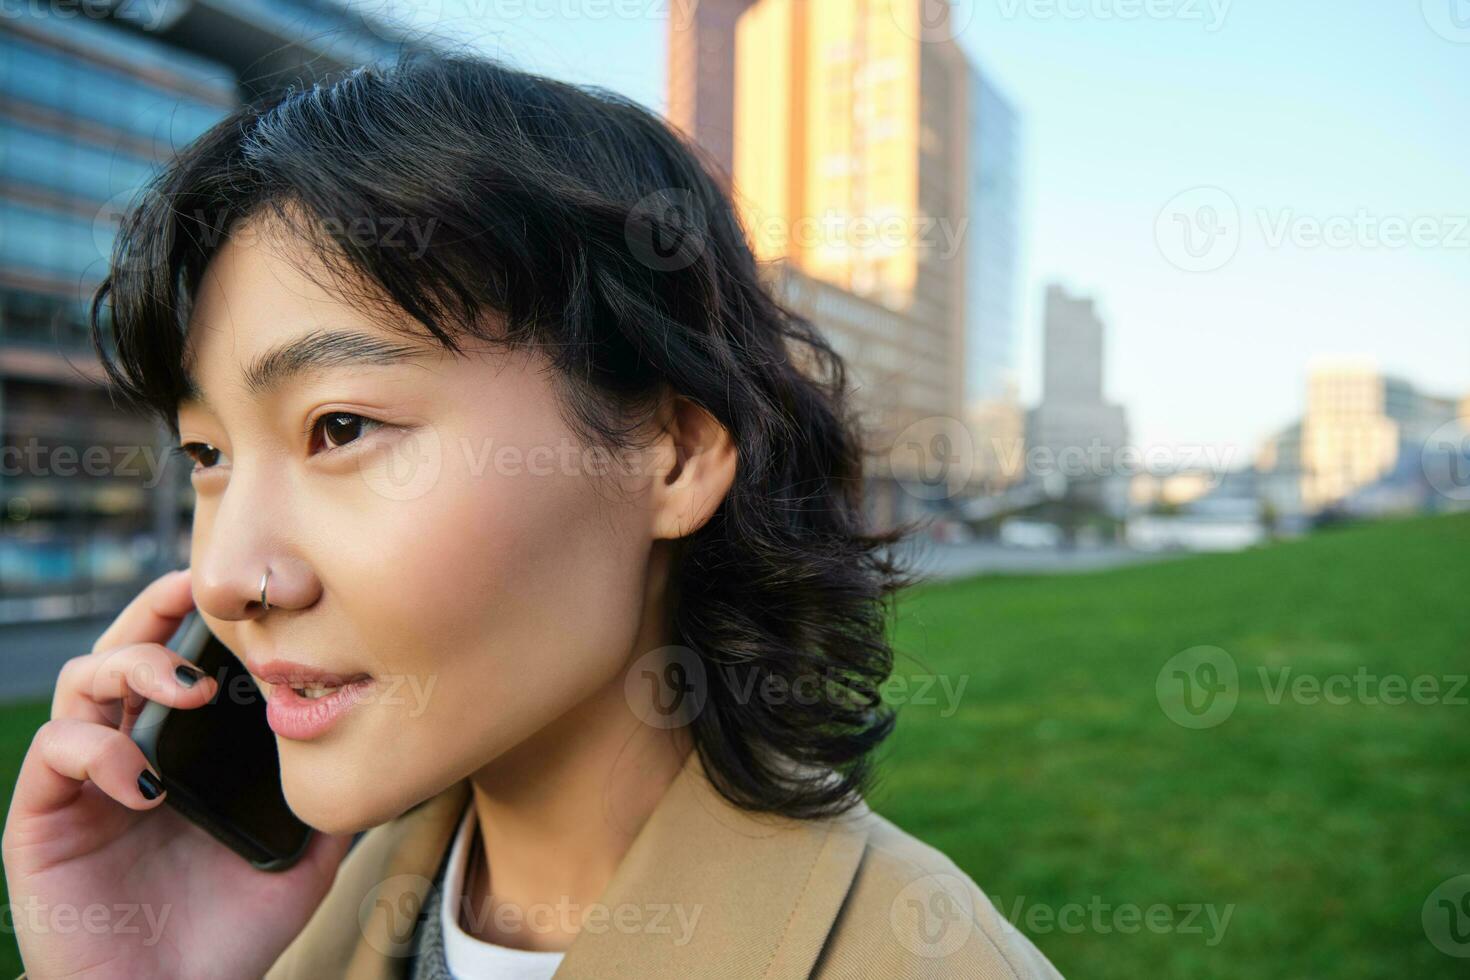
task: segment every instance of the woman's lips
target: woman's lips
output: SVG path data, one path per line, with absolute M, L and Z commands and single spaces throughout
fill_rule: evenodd
M 356 704 L 362 701 L 375 682 L 372 677 L 362 676 L 332 688 L 320 697 L 313 698 L 304 696 L 285 683 L 267 684 L 267 722 L 276 735 L 294 740 L 310 740 L 325 733 Z
M 334 686 L 370 676 L 363 672 L 346 673 L 322 669 L 298 662 L 282 659 L 275 659 L 259 662 L 247 659 L 246 668 L 257 680 L 272 684 L 288 684 L 297 688 L 313 685 Z

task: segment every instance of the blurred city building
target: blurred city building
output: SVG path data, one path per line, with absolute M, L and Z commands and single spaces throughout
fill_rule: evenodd
M 1070 487 L 1088 504 L 1113 517 L 1124 517 L 1128 511 L 1131 474 L 1118 464 L 1117 455 L 1128 443 L 1129 435 L 1125 407 L 1106 401 L 1103 386 L 1105 328 L 1090 297 L 1072 296 L 1059 284 L 1050 284 L 1045 295 L 1043 339 L 1043 384 L 1040 402 L 1027 417 L 1027 456 L 1034 470 L 1027 477 Z
M 115 608 L 133 594 L 140 581 L 187 558 L 187 526 L 193 498 L 184 466 L 166 466 L 166 433 L 150 421 L 121 412 L 108 395 L 85 323 L 92 293 L 105 274 L 118 218 L 144 184 L 172 154 L 246 99 L 355 64 L 392 57 L 400 48 L 387 31 L 326 0 L 168 1 L 145 4 L 32 4 L 7 10 L 0 22 L 0 509 L 0 622 L 83 614 Z
M 952 41 L 925 18 L 922 0 L 864 0 L 848 3 L 812 3 L 805 0 L 703 0 L 670 21 L 669 120 L 699 142 L 718 164 L 729 154 L 733 199 L 759 259 L 782 300 L 809 316 L 847 358 L 861 384 L 855 394 L 874 453 L 867 479 L 870 514 L 881 526 L 944 507 L 982 473 L 995 472 L 982 455 L 965 451 L 941 460 L 930 448 L 970 439 L 965 420 L 985 419 L 1006 438 L 1020 429 L 1015 403 L 1016 114 Z M 968 383 L 966 347 L 981 341 L 1000 360 L 979 382 Z M 916 427 L 947 430 L 943 440 L 907 437 Z M 937 475 L 945 485 L 939 494 L 911 492 L 915 486 L 931 487 Z M 912 454 L 895 447 L 899 441 L 922 450 Z
M 1400 425 L 1389 413 L 1388 382 L 1369 365 L 1344 365 L 1314 369 L 1308 378 L 1306 408 L 1302 423 L 1303 505 L 1310 511 L 1343 499 L 1350 491 L 1374 482 L 1392 469 L 1399 455 Z M 1409 407 L 1400 400 L 1400 409 Z
M 667 41 L 668 104 L 667 119 L 695 140 L 718 170 L 720 178 L 728 183 L 734 164 L 734 129 L 737 20 L 755 0 L 672 0 Z
M 848 364 L 850 386 L 862 430 L 870 433 L 891 431 L 891 420 L 910 415 L 907 403 L 915 397 L 912 386 L 923 383 L 908 366 L 923 359 L 923 352 L 912 347 L 918 334 L 905 314 L 814 277 L 782 259 L 763 264 L 762 271 L 772 289 L 790 309 L 819 325 L 826 340 Z M 879 520 L 892 520 L 911 511 L 905 490 L 892 479 L 867 480 L 866 505 Z M 898 449 L 879 459 L 868 459 L 864 465 L 887 477 L 890 458 L 902 456 Z M 917 470 L 926 460 L 920 458 L 912 460 Z
M 1458 502 L 1449 492 L 1462 483 L 1470 427 L 1463 400 L 1426 394 L 1406 379 L 1384 373 L 1369 361 L 1321 360 L 1309 370 L 1304 417 L 1266 441 L 1255 462 L 1263 499 L 1281 516 L 1312 515 L 1335 509 L 1363 515 L 1434 510 Z
M 969 65 L 968 106 L 969 156 L 965 167 L 970 183 L 965 256 L 965 315 L 967 319 L 966 420 L 976 448 L 974 488 L 980 493 L 996 493 L 1024 477 L 1025 413 L 1020 403 L 1018 370 L 1019 336 L 1017 292 L 1020 275 L 1020 120 L 1017 111 L 979 67 Z
M 1261 501 L 1270 513 L 1295 521 L 1306 513 L 1303 491 L 1306 484 L 1302 461 L 1302 422 L 1298 419 L 1268 437 L 1257 451 L 1254 466 Z

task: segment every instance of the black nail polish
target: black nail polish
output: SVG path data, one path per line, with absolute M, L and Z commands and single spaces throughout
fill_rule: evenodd
M 191 664 L 180 664 L 176 666 L 174 673 L 181 684 L 190 687 L 194 686 L 197 680 L 205 676 L 205 672 L 199 668 Z
M 145 798 L 151 800 L 156 798 L 163 793 L 163 787 L 158 777 L 149 770 L 145 769 L 139 775 L 137 781 L 138 788 Z

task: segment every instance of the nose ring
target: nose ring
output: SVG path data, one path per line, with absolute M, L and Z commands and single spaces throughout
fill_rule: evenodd
M 270 570 L 268 566 L 262 576 L 260 587 L 260 592 L 261 602 L 265 611 L 270 608 L 267 596 L 268 579 L 270 574 Z

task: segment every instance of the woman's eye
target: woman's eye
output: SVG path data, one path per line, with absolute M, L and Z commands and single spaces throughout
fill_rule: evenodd
M 215 447 L 207 443 L 197 442 L 189 442 L 173 448 L 173 452 L 194 461 L 196 470 L 210 469 L 217 464 L 220 456 L 220 451 Z
M 363 416 L 347 412 L 333 412 L 322 416 L 313 423 L 311 430 L 311 449 L 315 451 L 320 440 L 323 451 L 330 452 L 353 442 L 362 436 L 386 424 Z M 220 450 L 210 444 L 201 442 L 189 442 L 172 448 L 173 453 L 193 460 L 196 472 L 215 468 L 221 456 Z
M 318 431 L 327 452 L 352 442 L 383 423 L 350 412 L 331 412 L 319 418 L 313 427 L 313 445 L 316 441 L 315 436 Z

